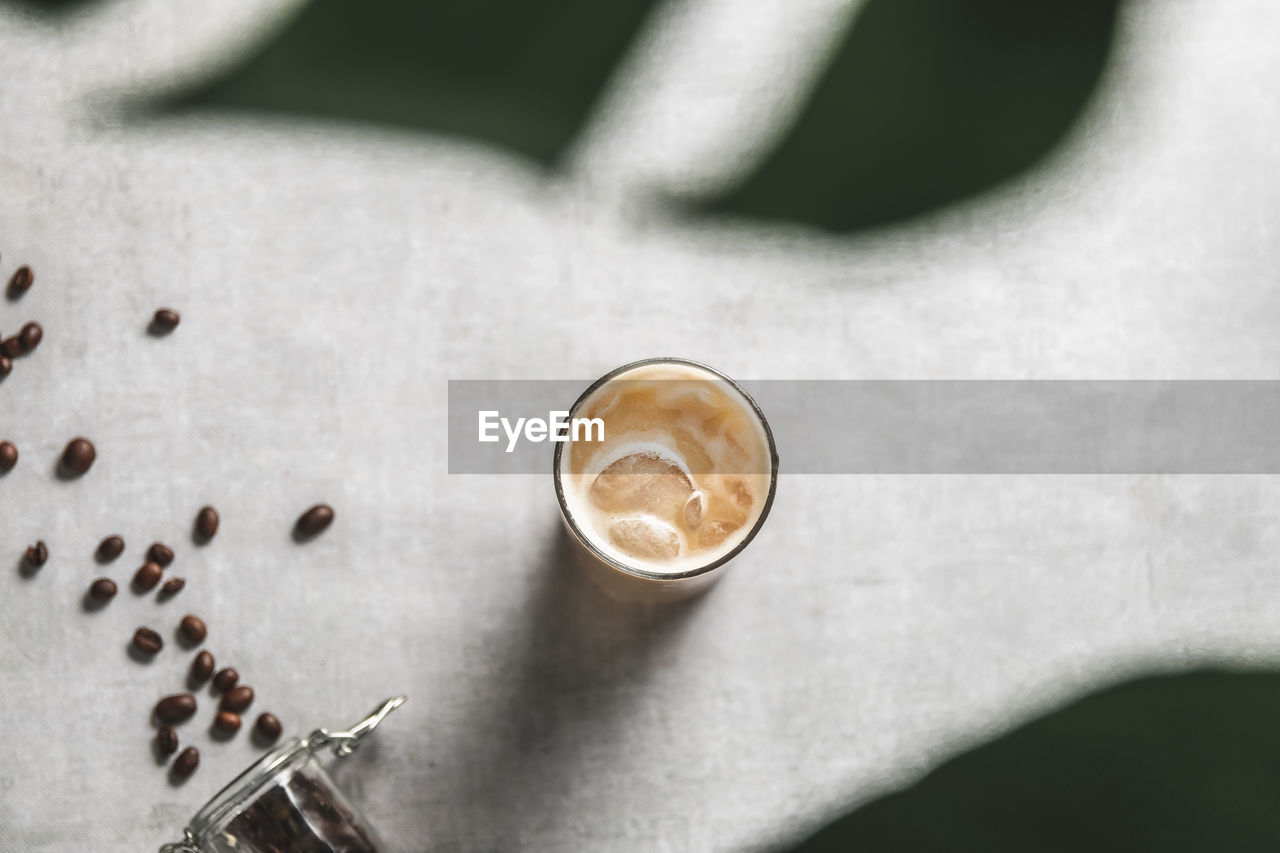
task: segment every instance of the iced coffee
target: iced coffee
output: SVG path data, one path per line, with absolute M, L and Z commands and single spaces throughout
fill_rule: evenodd
M 557 446 L 555 465 L 557 492 L 567 524 L 594 579 L 620 597 L 656 600 L 682 597 L 703 588 L 755 535 L 771 505 L 776 482 L 777 456 L 767 423 L 753 400 L 730 379 L 706 366 L 677 359 L 656 359 L 622 367 L 595 383 L 575 404 L 570 417 L 589 425 L 571 441 Z

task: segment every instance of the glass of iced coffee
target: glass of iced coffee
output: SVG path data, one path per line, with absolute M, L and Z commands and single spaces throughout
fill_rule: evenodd
M 681 599 L 707 588 L 756 535 L 768 514 L 776 489 L 778 458 L 772 433 L 758 405 L 739 385 L 714 368 L 681 358 L 653 358 L 624 365 L 596 381 L 575 401 L 569 416 L 576 426 L 570 440 L 555 446 L 553 477 L 558 501 L 581 565 L 608 593 L 625 600 L 655 602 Z

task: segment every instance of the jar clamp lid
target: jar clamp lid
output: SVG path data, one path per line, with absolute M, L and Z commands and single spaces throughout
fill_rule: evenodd
M 203 853 L 208 848 L 204 844 L 210 835 L 250 804 L 266 786 L 328 746 L 337 757 L 346 757 L 355 752 L 364 738 L 376 728 L 389 713 L 404 703 L 408 697 L 400 696 L 384 701 L 366 717 L 346 730 L 333 731 L 323 728 L 314 731 L 305 737 L 298 738 L 259 759 L 205 804 L 186 827 L 184 841 L 163 845 L 159 853 Z

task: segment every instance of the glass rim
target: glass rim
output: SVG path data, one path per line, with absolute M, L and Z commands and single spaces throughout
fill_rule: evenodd
M 571 420 L 583 403 L 605 384 L 625 372 L 641 367 L 660 364 L 677 364 L 693 367 L 706 372 L 729 385 L 745 402 L 757 419 L 765 437 L 770 457 L 769 488 L 764 503 L 752 527 L 735 547 L 711 562 L 679 572 L 659 572 L 630 565 L 608 554 L 588 537 L 575 519 L 565 496 L 561 467 L 565 442 L 557 442 L 553 454 L 553 479 L 556 496 L 563 518 L 576 539 L 594 557 L 612 568 L 629 576 L 660 582 L 674 582 L 700 577 L 718 569 L 738 555 L 756 536 L 769 514 L 775 498 L 779 466 L 779 458 L 773 434 L 766 417 L 753 397 L 737 382 L 721 371 L 704 363 L 682 357 L 660 356 L 637 360 L 613 369 L 593 382 L 580 394 L 568 411 Z

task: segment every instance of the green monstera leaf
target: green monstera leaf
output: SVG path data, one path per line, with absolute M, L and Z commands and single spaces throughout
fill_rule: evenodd
M 356 120 L 476 138 L 510 149 L 544 164 L 554 164 L 577 135 L 627 46 L 657 0 L 328 0 L 311 0 L 266 43 L 221 76 L 175 100 L 170 106 L 234 108 Z
M 986 190 L 1032 166 L 1061 141 L 1081 113 L 1098 84 L 1110 52 L 1119 0 L 868 0 L 797 120 L 762 164 L 729 191 L 705 204 L 704 209 L 754 217 L 805 222 L 835 232 L 885 224 L 921 214 Z
M 1203 671 L 1189 674 L 1145 678 L 1098 692 L 943 764 L 915 785 L 862 806 L 791 849 L 793 853 L 970 853 L 1081 853 L 1169 853 L 1173 851 L 1228 851 L 1246 853 L 1280 850 L 1280 673 Z

